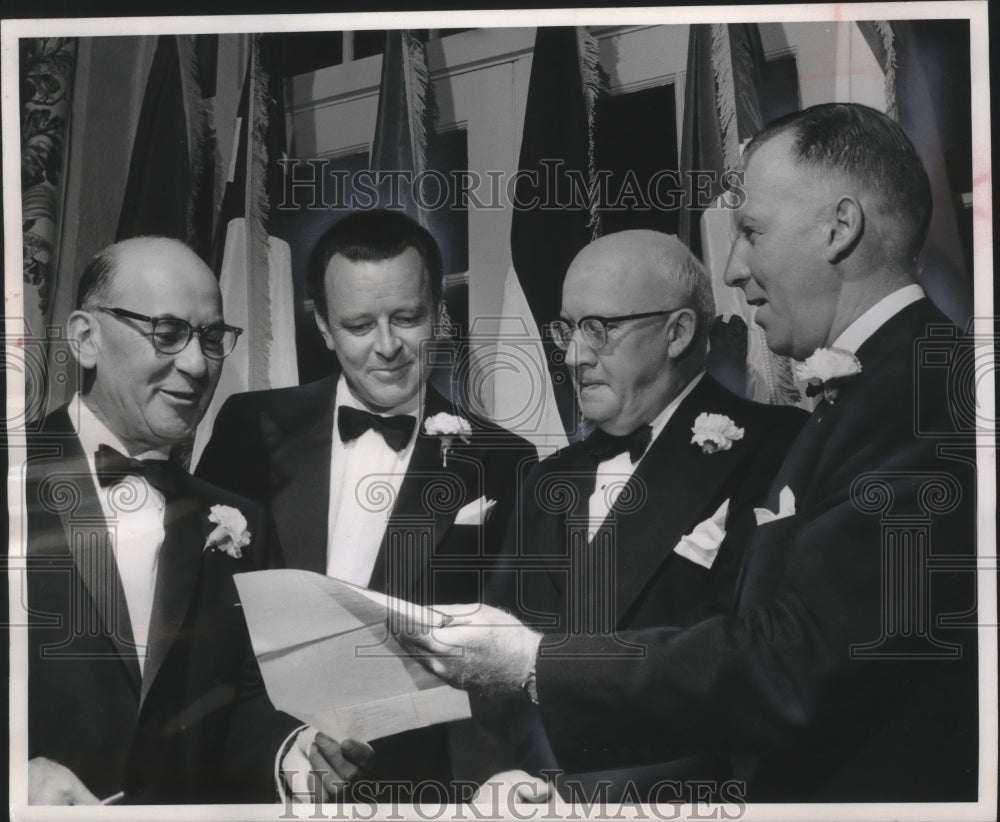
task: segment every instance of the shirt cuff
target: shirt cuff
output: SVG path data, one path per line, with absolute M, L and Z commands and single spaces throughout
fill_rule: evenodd
M 275 788 L 277 796 L 277 801 L 283 805 L 287 802 L 286 788 L 283 776 L 283 771 L 282 764 L 284 759 L 291 750 L 300 733 L 311 726 L 304 724 L 295 729 L 285 738 L 276 755 L 274 769 Z

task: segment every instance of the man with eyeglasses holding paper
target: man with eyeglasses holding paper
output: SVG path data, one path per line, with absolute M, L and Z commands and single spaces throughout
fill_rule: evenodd
M 798 409 L 759 405 L 733 395 L 705 372 L 710 327 L 715 314 L 710 281 L 702 265 L 676 237 L 646 229 L 608 235 L 583 248 L 571 265 L 564 281 L 561 317 L 549 329 L 573 377 L 583 415 L 597 426 L 593 434 L 542 462 L 524 490 L 516 530 L 509 534 L 502 567 L 494 574 L 489 600 L 551 635 L 601 634 L 660 625 L 685 625 L 730 607 L 743 552 L 743 538 L 782 458 L 807 415 Z M 515 719 L 492 720 L 498 728 L 519 726 L 516 761 L 496 763 L 496 771 L 514 767 L 537 771 L 556 766 L 536 718 L 514 709 Z M 719 776 L 718 763 L 701 761 L 650 769 L 641 774 L 604 771 L 575 778 L 583 785 L 611 779 L 613 792 L 622 790 L 629 779 L 645 801 L 645 789 L 663 776 Z M 619 650 L 626 657 L 638 648 L 623 644 Z
M 143 237 L 116 243 L 98 254 L 83 272 L 67 331 L 82 372 L 82 385 L 68 405 L 50 414 L 29 438 L 26 473 L 28 653 L 28 802 L 34 804 L 273 802 L 282 791 L 319 798 L 333 797 L 368 764 L 372 752 L 363 742 L 330 740 L 273 707 L 264 689 L 233 583 L 234 573 L 272 565 L 276 547 L 266 515 L 252 502 L 196 479 L 168 459 L 170 447 L 189 439 L 211 400 L 225 358 L 233 349 L 242 330 L 223 323 L 220 289 L 210 269 L 183 243 L 165 238 Z

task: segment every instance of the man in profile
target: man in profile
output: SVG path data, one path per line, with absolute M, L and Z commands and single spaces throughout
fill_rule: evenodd
M 727 283 L 743 288 L 773 351 L 805 361 L 805 375 L 823 397 L 792 446 L 755 518 L 733 612 L 686 625 L 609 635 L 570 635 L 554 651 L 548 639 L 498 611 L 485 609 L 432 633 L 409 636 L 413 647 L 431 653 L 427 665 L 449 680 L 515 694 L 527 677 L 534 678 L 542 721 L 561 768 L 636 765 L 704 752 L 729 756 L 752 801 L 969 801 L 977 798 L 978 756 L 975 573 L 975 445 L 968 433 L 956 430 L 948 390 L 969 397 L 972 373 L 946 372 L 939 363 L 962 362 L 955 330 L 932 305 L 917 282 L 916 261 L 930 222 L 930 186 L 922 163 L 900 126 L 874 109 L 855 104 L 824 104 L 778 119 L 753 139 L 745 152 L 745 202 L 737 214 L 738 231 L 726 272 Z M 644 657 L 632 660 L 612 657 L 621 640 L 642 646 Z M 939 346 L 933 362 L 917 358 L 927 340 Z M 443 654 L 459 645 L 463 656 Z
M 210 269 L 183 243 L 165 238 L 143 237 L 116 243 L 98 254 L 84 270 L 66 331 L 83 372 L 83 385 L 68 405 L 52 413 L 29 439 L 26 471 L 27 539 L 29 803 L 33 804 L 274 802 L 281 791 L 332 798 L 369 763 L 372 750 L 362 743 L 345 739 L 341 745 L 272 707 L 263 686 L 233 582 L 233 574 L 277 562 L 266 514 L 254 503 L 190 476 L 167 459 L 170 448 L 191 438 L 211 399 L 225 358 L 235 346 L 240 330 L 224 323 L 219 287 Z

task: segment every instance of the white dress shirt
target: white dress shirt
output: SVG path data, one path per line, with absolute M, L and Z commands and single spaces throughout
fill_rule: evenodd
M 420 423 L 423 400 L 422 393 L 411 401 L 379 415 L 413 414 L 418 422 L 406 447 L 397 452 L 387 445 L 382 435 L 370 429 L 357 439 L 347 443 L 341 441 L 337 421 L 340 407 L 345 406 L 368 411 L 352 393 L 342 375 L 337 384 L 331 443 L 330 492 L 328 511 L 327 575 L 362 586 L 368 585 L 388 521 L 411 458 Z
M 156 579 L 158 556 L 164 540 L 164 496 L 138 475 L 128 475 L 123 480 L 101 488 L 96 476 L 95 455 L 99 445 L 108 445 L 123 454 L 139 459 L 166 459 L 165 451 L 153 451 L 132 455 L 76 393 L 71 401 L 68 410 L 88 463 L 108 527 L 118 572 L 125 595 L 140 671 L 144 668 Z
M 588 539 L 592 540 L 614 505 L 625 486 L 641 461 L 683 400 L 690 394 L 703 377 L 705 372 L 701 371 L 684 388 L 649 424 L 652 429 L 649 446 L 634 464 L 628 451 L 598 463 L 596 470 L 596 482 L 595 489 L 589 500 L 588 515 L 589 519 L 588 532 Z

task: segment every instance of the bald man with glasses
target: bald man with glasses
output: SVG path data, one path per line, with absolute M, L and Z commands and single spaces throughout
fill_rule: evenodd
M 259 505 L 193 477 L 169 459 L 170 448 L 191 438 L 213 395 L 225 357 L 233 350 L 241 330 L 224 323 L 219 286 L 211 270 L 182 242 L 144 236 L 114 244 L 97 255 L 84 270 L 66 332 L 83 377 L 79 392 L 29 435 L 26 472 L 28 653 L 28 802 L 33 805 L 273 802 L 286 790 L 300 798 L 332 798 L 370 762 L 371 748 L 357 741 L 333 741 L 273 707 L 265 692 L 233 582 L 233 574 L 275 564 L 273 530 Z
M 556 345 L 563 349 L 584 416 L 596 426 L 592 434 L 542 462 L 527 483 L 500 570 L 493 575 L 490 600 L 542 633 L 570 636 L 582 633 L 612 635 L 621 630 L 687 624 L 731 607 L 746 534 L 788 447 L 807 416 L 797 409 L 759 405 L 733 395 L 705 372 L 710 326 L 715 314 L 711 285 L 703 266 L 677 238 L 654 231 L 634 230 L 605 236 L 584 248 L 572 262 L 564 281 L 561 317 L 549 327 Z M 494 763 L 495 772 L 518 767 L 535 773 L 557 765 L 530 704 L 534 696 L 531 671 L 513 672 L 524 683 L 522 696 L 499 712 L 496 703 L 481 706 L 494 730 L 517 728 L 501 745 L 512 759 Z M 660 778 L 719 777 L 723 764 L 704 760 L 642 769 L 574 775 L 582 786 L 610 779 L 614 798 L 630 783 L 640 799 L 653 801 L 646 791 Z M 618 650 L 625 656 L 638 650 L 623 643 Z

